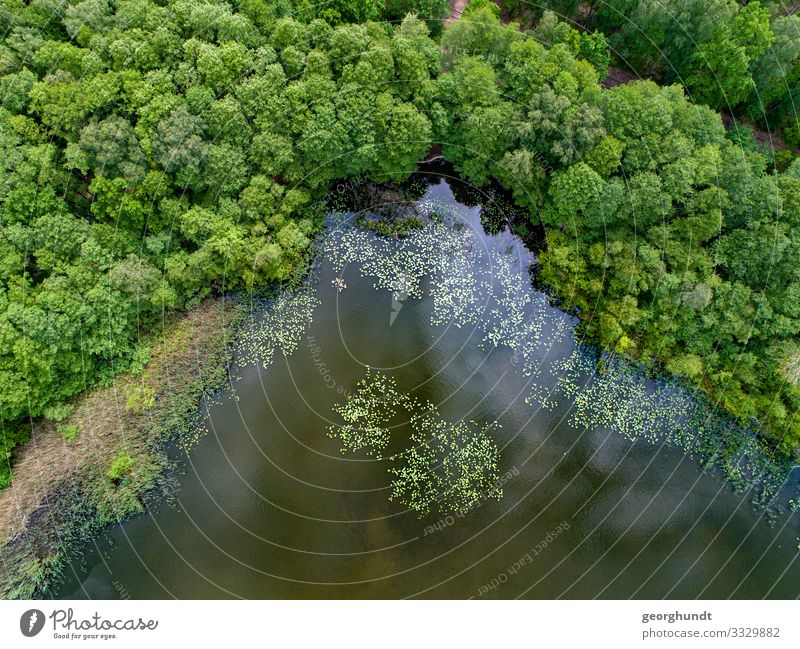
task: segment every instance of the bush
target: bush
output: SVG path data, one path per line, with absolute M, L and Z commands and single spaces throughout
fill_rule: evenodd
M 796 156 L 789 150 L 783 150 L 774 152 L 773 161 L 774 169 L 780 173 L 785 172 L 794 160 Z
M 163 458 L 151 456 L 143 456 L 132 458 L 126 453 L 121 453 L 114 459 L 116 463 L 122 454 L 125 458 L 128 467 L 119 467 L 123 469 L 121 477 L 110 483 L 104 480 L 102 485 L 98 485 L 93 495 L 93 504 L 95 508 L 97 522 L 101 525 L 105 525 L 123 520 L 129 516 L 143 512 L 145 508 L 144 502 L 146 493 L 160 486 L 160 477 L 166 466 Z M 112 469 L 108 471 L 109 478 Z
M 126 409 L 135 414 L 140 414 L 152 408 L 155 402 L 155 391 L 150 387 L 145 385 L 138 384 L 127 387 L 126 391 Z
M 73 441 L 77 438 L 79 433 L 79 429 L 76 425 L 70 424 L 60 424 L 56 426 L 57 433 L 58 431 L 64 440 L 69 441 Z
M 9 422 L 5 421 L 0 428 L 0 490 L 6 487 L 11 483 L 12 477 L 11 465 L 12 461 L 12 452 L 15 447 L 22 444 L 27 441 L 30 436 L 30 424 L 23 421 L 19 421 Z
M 112 461 L 106 474 L 108 478 L 115 482 L 118 482 L 133 470 L 135 463 L 133 458 L 126 451 L 119 451 Z
M 796 119 L 783 130 L 783 138 L 787 145 L 793 148 L 800 148 L 800 120 Z

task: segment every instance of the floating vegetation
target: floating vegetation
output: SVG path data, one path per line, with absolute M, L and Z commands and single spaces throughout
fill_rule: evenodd
M 402 502 L 424 516 L 434 508 L 441 513 L 465 514 L 481 499 L 500 499 L 502 492 L 498 469 L 499 451 L 488 431 L 500 427 L 495 422 L 481 428 L 474 421 L 451 424 L 440 417 L 435 406 L 422 402 L 399 390 L 394 378 L 368 368 L 366 376 L 360 380 L 345 402 L 333 408 L 345 421 L 345 425 L 330 425 L 328 435 L 342 442 L 342 453 L 363 451 L 380 459 L 390 440 L 389 423 L 402 411 L 412 426 L 411 445 L 408 449 L 389 458 L 392 464 L 388 471 L 393 475 L 391 499 Z
M 609 430 L 625 438 L 678 447 L 707 468 L 716 467 L 736 490 L 750 489 L 755 506 L 772 510 L 779 509 L 777 498 L 792 468 L 791 461 L 776 457 L 757 435 L 717 413 L 701 396 L 676 379 L 649 380 L 640 366 L 615 354 L 598 353 L 596 349 L 575 343 L 570 316 L 550 306 L 546 296 L 532 288 L 528 269 L 535 260 L 517 240 L 503 234 L 488 239 L 471 227 L 467 208 L 446 200 L 427 198 L 418 202 L 418 213 L 426 220 L 423 226 L 401 239 L 384 239 L 353 226 L 353 220 L 342 214 L 332 220 L 322 250 L 339 274 L 347 264 L 355 264 L 362 275 L 373 279 L 373 287 L 414 298 L 430 297 L 433 302 L 431 324 L 439 326 L 474 326 L 485 347 L 511 349 L 513 361 L 529 379 L 529 390 L 524 399 L 527 404 L 553 410 L 562 402 L 571 407 L 567 422 L 578 430 Z M 425 503 L 424 484 L 414 498 Z
M 482 428 L 474 421 L 451 424 L 433 412 L 412 418 L 412 446 L 394 459 L 401 461 L 401 466 L 389 469 L 393 475 L 391 499 L 400 501 L 423 516 L 427 514 L 435 507 L 440 513 L 462 514 L 470 510 L 478 500 L 491 498 L 498 500 L 502 497 L 502 489 L 499 485 L 499 449 L 488 433 L 499 424 L 493 423 Z
M 620 357 L 603 355 L 600 368 L 592 350 L 580 346 L 572 354 L 568 370 L 560 379 L 560 388 L 572 397 L 573 406 L 570 416 L 570 423 L 577 428 L 608 429 L 632 441 L 639 438 L 655 443 L 668 439 L 674 442 L 690 442 L 685 435 L 687 431 L 686 423 L 696 402 L 691 396 L 671 385 L 655 386 L 650 385 L 640 371 Z M 581 386 L 575 384 L 576 374 L 579 370 L 583 376 L 590 375 L 590 380 Z
M 774 454 L 758 436 L 717 413 L 704 399 L 675 379 L 649 380 L 641 367 L 615 354 L 603 353 L 575 342 L 571 317 L 550 305 L 546 296 L 531 287 L 529 269 L 535 260 L 519 240 L 506 233 L 489 238 L 472 227 L 467 208 L 446 200 L 426 198 L 415 204 L 422 225 L 400 238 L 383 238 L 356 226 L 354 214 L 332 213 L 320 249 L 338 275 L 331 283 L 340 292 L 347 289 L 341 273 L 351 263 L 380 290 L 386 290 L 399 299 L 428 297 L 433 301 L 432 326 L 473 326 L 485 348 L 506 348 L 512 352 L 512 361 L 529 380 L 525 404 L 550 410 L 569 406 L 567 422 L 578 430 L 608 430 L 629 440 L 678 447 L 706 468 L 716 468 L 737 491 L 750 490 L 753 504 L 773 514 L 781 508 L 778 499 L 792 469 L 791 462 Z M 343 404 L 336 409 L 345 424 L 329 426 L 328 435 L 341 440 L 343 452 L 363 451 L 380 459 L 390 441 L 388 422 L 404 410 L 412 426 L 412 448 L 393 457 L 393 496 L 424 515 L 436 502 L 441 511 L 463 512 L 477 493 L 489 493 L 497 470 L 497 450 L 486 428 L 474 431 L 474 423 L 447 424 L 430 404 L 420 404 L 400 392 L 392 378 L 370 371 Z M 292 354 L 319 304 L 312 277 L 298 288 L 288 289 L 275 298 L 265 315 L 246 329 L 241 360 L 269 365 L 276 353 Z
M 774 515 L 782 506 L 777 498 L 792 469 L 792 463 L 786 458 L 777 456 L 753 431 L 744 428 L 714 410 L 702 399 L 673 379 L 648 380 L 642 371 L 631 362 L 615 354 L 599 354 L 592 348 L 578 346 L 568 358 L 552 365 L 551 372 L 559 377 L 559 389 L 572 403 L 568 423 L 577 428 L 590 430 L 605 429 L 633 441 L 641 439 L 653 445 L 669 445 L 679 448 L 706 468 L 718 468 L 735 491 L 751 491 L 753 505 Z
M 344 425 L 331 425 L 328 429 L 329 436 L 340 440 L 342 444 L 341 452 L 365 450 L 370 455 L 380 458 L 389 441 L 388 423 L 397 415 L 400 408 L 411 411 L 421 406 L 416 400 L 398 390 L 395 380 L 387 375 L 379 372 L 374 372 L 368 368 L 366 377 L 358 382 L 354 390 L 347 397 L 344 403 L 333 408 L 346 421 Z
M 421 229 L 423 224 L 420 218 L 416 214 L 408 215 L 404 215 L 398 213 L 384 214 L 375 217 L 359 215 L 358 225 L 383 236 L 406 236 L 413 230 Z
M 280 293 L 273 301 L 262 317 L 254 320 L 245 328 L 239 344 L 240 363 L 259 363 L 265 368 L 272 362 L 276 350 L 287 356 L 294 352 L 312 319 L 314 310 L 320 303 L 319 299 L 307 289 L 308 284 L 301 289 L 288 289 Z
M 524 397 L 524 400 L 527 405 L 535 405 L 550 411 L 554 410 L 558 403 L 552 396 L 552 391 L 549 391 L 543 386 L 538 383 L 533 383 L 530 387 L 528 395 Z

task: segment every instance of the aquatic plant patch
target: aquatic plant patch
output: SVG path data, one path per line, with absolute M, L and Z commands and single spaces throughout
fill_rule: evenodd
M 481 499 L 499 499 L 502 495 L 498 471 L 499 449 L 489 433 L 500 426 L 494 422 L 482 427 L 474 421 L 451 423 L 442 418 L 433 404 L 422 402 L 401 391 L 393 377 L 368 368 L 366 376 L 359 382 L 343 403 L 333 407 L 346 423 L 328 426 L 328 434 L 342 443 L 341 453 L 363 451 L 380 459 L 390 440 L 389 423 L 400 414 L 405 416 L 412 429 L 409 448 L 388 458 L 390 464 L 389 473 L 393 475 L 391 499 L 401 502 L 421 515 L 426 515 L 435 509 L 443 514 L 465 514 Z
M 305 331 L 312 320 L 314 311 L 320 302 L 310 288 L 310 280 L 303 283 L 300 288 L 283 289 L 272 301 L 261 318 L 252 318 L 237 344 L 241 364 L 257 363 L 266 369 L 274 359 L 276 352 L 288 355 L 295 351 Z
M 500 426 L 494 422 L 482 427 L 474 421 L 451 424 L 434 413 L 427 413 L 412 419 L 413 434 L 411 438 L 412 446 L 395 458 L 399 465 L 388 469 L 393 476 L 391 499 L 400 501 L 423 516 L 435 509 L 444 514 L 462 514 L 468 512 L 481 499 L 501 499 L 503 491 L 499 484 L 499 449 L 488 432 Z
M 380 458 L 389 441 L 390 432 L 387 426 L 400 410 L 411 412 L 421 407 L 418 401 L 399 390 L 395 380 L 387 375 L 367 368 L 367 374 L 347 397 L 345 403 L 333 407 L 346 423 L 341 425 L 333 424 L 329 426 L 328 433 L 330 437 L 339 439 L 342 444 L 342 452 L 364 450 L 370 455 Z
M 777 500 L 792 468 L 790 460 L 778 458 L 753 432 L 720 416 L 696 391 L 674 378 L 649 379 L 641 367 L 615 353 L 600 353 L 593 347 L 580 344 L 575 337 L 572 318 L 549 304 L 547 297 L 532 287 L 529 272 L 532 257 L 517 238 L 503 234 L 485 238 L 471 225 L 465 207 L 453 201 L 425 198 L 419 202 L 418 211 L 423 218 L 432 213 L 437 218 L 425 218 L 425 225 L 399 240 L 377 236 L 354 226 L 350 215 L 332 214 L 322 251 L 339 275 L 351 263 L 363 276 L 371 278 L 376 290 L 386 290 L 416 298 L 428 297 L 433 300 L 432 326 L 474 326 L 485 348 L 506 348 L 512 351 L 512 361 L 529 381 L 525 402 L 531 406 L 552 410 L 562 405 L 570 407 L 568 422 L 578 430 L 608 430 L 631 441 L 642 439 L 649 443 L 676 446 L 708 468 L 716 468 L 736 490 L 751 490 L 755 506 L 774 511 L 784 506 Z

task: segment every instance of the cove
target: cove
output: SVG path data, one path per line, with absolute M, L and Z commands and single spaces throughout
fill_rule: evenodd
M 574 318 L 556 309 L 531 284 L 528 270 L 535 258 L 509 229 L 486 233 L 480 207 L 460 200 L 461 186 L 443 170 L 423 177 L 426 186 L 416 205 L 430 225 L 401 239 L 383 238 L 355 226 L 353 214 L 334 215 L 307 284 L 271 303 L 243 335 L 231 384 L 204 412 L 206 433 L 191 450 L 172 449 L 183 468 L 173 500 L 113 527 L 68 567 L 66 582 L 53 594 L 62 598 L 388 598 L 411 597 L 484 598 L 721 598 L 796 597 L 800 594 L 797 513 L 791 510 L 769 522 L 769 505 L 784 500 L 796 477 L 791 471 L 774 485 L 760 473 L 763 466 L 743 453 L 722 465 L 710 461 L 697 437 L 696 399 L 673 384 L 649 378 L 582 345 Z M 369 369 L 391 376 L 402 393 L 435 406 L 447 421 L 497 422 L 491 434 L 498 448 L 501 497 L 480 499 L 465 514 L 438 510 L 422 516 L 391 496 L 389 461 L 409 444 L 404 421 L 390 421 L 388 447 L 381 457 L 341 451 L 341 441 L 327 433 L 340 422 L 337 411 Z

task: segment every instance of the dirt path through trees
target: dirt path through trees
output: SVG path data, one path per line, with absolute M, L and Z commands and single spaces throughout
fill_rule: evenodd
M 606 77 L 602 80 L 601 85 L 606 89 L 614 87 L 618 85 L 646 79 L 628 70 L 614 66 L 610 66 Z M 789 150 L 790 148 L 777 134 L 771 133 L 752 124 L 747 124 L 753 131 L 754 138 L 757 142 L 767 144 L 777 151 Z M 726 128 L 730 128 L 737 121 L 735 117 L 727 113 L 722 112 L 720 116 Z M 792 153 L 796 154 L 800 154 L 800 150 L 795 149 L 791 149 Z M 742 125 L 746 124 L 746 122 L 739 121 Z
M 450 4 L 451 8 L 451 12 L 449 17 L 445 21 L 445 25 L 449 24 L 456 21 L 460 18 L 464 11 L 468 3 L 468 0 L 451 0 Z

